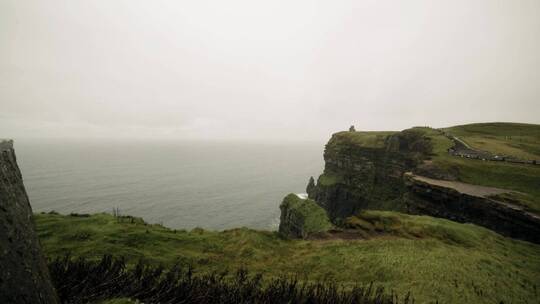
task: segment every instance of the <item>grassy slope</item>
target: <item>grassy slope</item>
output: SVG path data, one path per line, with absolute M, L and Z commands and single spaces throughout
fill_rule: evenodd
M 524 159 L 540 159 L 540 125 L 511 123 L 479 123 L 452 127 L 444 129 L 453 135 L 462 139 L 474 148 L 491 152 L 495 154 L 512 156 Z
M 180 261 L 195 264 L 197 271 L 207 271 L 229 269 L 233 270 L 242 266 L 268 275 L 295 274 L 308 279 L 331 279 L 347 284 L 357 281 L 363 283 L 376 282 L 402 294 L 411 291 L 419 303 L 437 299 L 444 303 L 493 303 L 502 300 L 506 302 L 537 302 L 540 296 L 534 291 L 540 281 L 540 246 L 502 237 L 486 229 L 468 224 L 460 224 L 441 219 L 410 216 L 387 212 L 370 212 L 362 216 L 381 231 L 386 231 L 387 235 L 367 240 L 284 240 L 275 232 L 256 231 L 243 228 L 219 232 L 213 232 L 196 229 L 189 232 L 171 230 L 158 225 L 147 225 L 141 222 L 118 222 L 110 215 L 100 214 L 89 217 L 80 217 L 44 214 L 36 215 L 38 233 L 47 256 L 51 258 L 69 252 L 76 256 L 97 257 L 107 253 L 126 257 L 131 260 L 142 258 L 155 262 L 170 264 Z
M 435 130 L 425 128 L 426 135 L 432 138 L 434 146 L 434 151 L 433 161 L 438 167 L 457 172 L 459 180 L 468 183 L 503 188 L 517 191 L 522 193 L 519 196 L 524 206 L 528 207 L 531 211 L 540 212 L 540 166 L 484 161 L 455 157 L 448 154 L 447 149 L 453 146 L 453 142 Z M 508 124 L 475 124 L 473 129 L 466 126 L 453 127 L 448 130 L 455 130 L 464 129 L 468 130 L 469 134 L 473 134 L 471 130 L 475 130 L 474 136 L 485 136 L 481 134 L 490 134 L 499 130 L 512 129 L 513 124 L 503 127 Z M 535 136 L 537 125 L 528 125 L 518 124 L 520 132 L 525 132 L 524 126 L 532 126 L 530 132 L 531 136 Z M 504 134 L 512 134 L 507 131 L 507 133 L 500 131 Z M 495 129 L 494 125 L 500 126 Z M 536 146 L 540 147 L 540 143 Z
M 511 123 L 482 123 L 451 127 L 446 130 L 452 134 L 459 137 L 475 148 L 485 150 L 495 154 L 503 154 L 525 159 L 540 159 L 540 125 Z M 466 182 L 511 189 L 522 193 L 512 197 L 521 199 L 522 204 L 531 210 L 540 213 L 540 166 L 522 165 L 507 163 L 498 163 L 488 162 L 479 167 L 474 160 L 455 159 L 451 162 L 460 166 L 460 179 Z
M 507 163 L 503 162 L 499 162 L 483 161 L 452 156 L 447 153 L 447 149 L 453 146 L 453 142 L 436 130 L 427 128 L 417 128 L 424 131 L 426 136 L 432 138 L 433 148 L 433 163 L 440 168 L 456 173 L 459 180 L 466 183 L 509 189 L 520 192 L 519 194 L 512 196 L 520 200 L 521 204 L 533 212 L 540 213 L 540 166 Z M 481 124 L 486 126 L 486 135 L 489 129 L 488 126 L 493 124 Z M 457 126 L 446 130 L 462 128 Z M 530 134 L 534 134 L 535 130 L 533 127 Z

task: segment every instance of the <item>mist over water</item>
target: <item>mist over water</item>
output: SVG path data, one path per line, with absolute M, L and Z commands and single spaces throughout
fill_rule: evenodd
M 32 141 L 17 141 L 15 147 L 19 164 L 34 212 L 54 210 L 63 214 L 109 212 L 115 207 L 120 208 L 121 213 L 142 217 L 148 222 L 159 223 L 172 228 L 187 228 L 200 227 L 219 230 L 243 226 L 259 229 L 276 229 L 279 222 L 279 204 L 285 195 L 292 192 L 304 192 L 309 177 L 319 175 L 323 167 L 323 143 L 297 143 L 277 144 L 246 142 L 166 142 L 138 141 L 126 142 L 36 140 Z

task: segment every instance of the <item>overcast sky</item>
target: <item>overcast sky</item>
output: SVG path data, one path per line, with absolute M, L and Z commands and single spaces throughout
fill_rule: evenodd
M 360 0 L 340 1 L 266 1 L 244 0 L 189 1 L 81 0 L 51 1 L 0 0 L 0 137 L 22 138 L 35 137 L 78 137 L 216 139 L 326 140 L 330 134 L 354 124 L 361 130 L 397 130 L 417 125 L 440 127 L 471 122 L 506 121 L 540 123 L 540 0 L 364 1 Z

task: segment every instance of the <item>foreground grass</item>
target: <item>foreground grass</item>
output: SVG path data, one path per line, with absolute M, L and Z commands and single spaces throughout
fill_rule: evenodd
M 540 246 L 525 242 L 504 238 L 484 228 L 422 216 L 410 216 L 389 212 L 371 212 L 364 216 L 382 235 L 366 240 L 284 240 L 275 232 L 250 230 L 245 228 L 216 232 L 197 229 L 190 231 L 176 231 L 157 225 L 150 225 L 138 220 L 132 221 L 128 219 L 118 222 L 112 215 L 98 214 L 86 217 L 51 214 L 35 214 L 37 230 L 46 255 L 51 259 L 69 252 L 73 255 L 97 259 L 106 254 L 125 257 L 130 261 L 144 259 L 150 262 L 171 265 L 178 262 L 192 264 L 200 272 L 221 271 L 227 269 L 233 271 L 241 267 L 273 277 L 284 274 L 295 274 L 304 280 L 332 280 L 345 284 L 374 282 L 400 294 L 412 293 L 418 303 L 428 303 L 437 300 L 441 303 L 493 303 L 501 301 L 508 303 L 537 303 L 540 299 Z
M 113 299 L 101 302 L 100 304 L 134 304 L 139 302 L 131 300 L 130 299 L 122 298 L 120 299 Z
M 51 278 L 57 290 L 61 303 L 101 303 L 115 299 L 124 303 L 129 299 L 145 303 L 183 303 L 208 304 L 212 303 L 227 304 L 263 304 L 286 303 L 311 304 L 407 304 L 412 303 L 410 295 L 401 296 L 372 285 L 357 285 L 352 288 L 323 281 L 321 282 L 300 281 L 296 278 L 288 276 L 270 278 L 250 273 L 245 269 L 241 269 L 234 273 L 211 273 L 195 274 L 190 266 L 178 265 L 168 268 L 141 261 L 134 265 L 126 264 L 126 260 L 108 255 L 98 262 L 79 258 L 75 259 L 59 258 L 49 263 Z

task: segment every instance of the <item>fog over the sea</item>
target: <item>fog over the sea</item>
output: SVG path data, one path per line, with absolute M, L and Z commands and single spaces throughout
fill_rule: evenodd
M 363 0 L 333 1 L 269 1 L 239 0 L 219 1 L 53 0 L 49 1 L 0 0 L 0 137 L 23 138 L 77 137 L 90 138 L 245 139 L 286 140 L 326 140 L 331 133 L 354 124 L 359 130 L 401 129 L 416 125 L 446 126 L 471 122 L 498 121 L 540 122 L 540 0 L 369 1 Z

